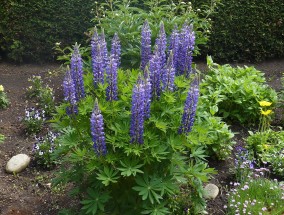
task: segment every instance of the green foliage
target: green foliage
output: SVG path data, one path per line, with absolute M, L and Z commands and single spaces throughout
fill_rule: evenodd
M 45 111 L 45 115 L 47 116 L 51 116 L 51 115 L 55 110 L 54 92 L 52 88 L 51 88 L 47 85 L 44 86 L 43 80 L 42 80 L 41 76 L 32 76 L 34 77 L 28 79 L 31 84 L 27 89 L 26 93 L 28 98 L 31 99 L 35 99 L 35 100 L 38 104 L 39 108 L 40 108 Z
M 39 133 L 43 127 L 43 126 L 45 119 L 45 115 L 43 110 L 38 110 L 33 107 L 31 108 L 29 108 L 25 109 L 25 117 L 23 117 L 22 122 L 25 128 L 26 134 L 31 135 Z
M 208 38 L 208 32 L 210 28 L 210 23 L 206 18 L 202 18 L 204 13 L 208 15 L 213 12 L 212 11 L 214 7 L 213 4 L 211 10 L 207 10 L 196 12 L 190 2 L 186 3 L 179 1 L 170 2 L 165 0 L 159 1 L 147 0 L 140 4 L 135 1 L 119 0 L 121 1 L 108 1 L 108 3 L 97 4 L 95 12 L 95 17 L 92 22 L 100 29 L 105 29 L 107 36 L 107 41 L 110 41 L 114 34 L 117 33 L 120 39 L 122 47 L 122 62 L 128 69 L 131 65 L 136 67 L 139 66 L 140 52 L 140 43 L 141 27 L 147 18 L 152 31 L 152 41 L 153 45 L 159 31 L 159 23 L 163 21 L 167 35 L 171 35 L 170 34 L 176 24 L 180 28 L 186 20 L 193 23 L 195 34 L 196 32 L 195 51 L 195 55 L 199 54 L 199 46 L 207 44 Z
M 239 213 L 242 214 L 247 214 L 248 211 L 252 214 L 283 214 L 284 210 L 284 203 L 283 194 L 284 196 L 283 187 L 276 181 L 272 181 L 265 178 L 261 177 L 253 180 L 249 180 L 237 187 L 236 187 L 229 193 L 227 209 L 228 210 L 226 214 L 230 215 L 234 215 Z
M 6 137 L 2 134 L 0 134 L 0 144 L 4 142 L 5 138 Z
M 269 101 L 276 105 L 277 97 L 277 93 L 265 83 L 264 73 L 261 72 L 252 67 L 248 67 L 240 68 L 241 67 L 234 68 L 228 65 L 219 65 L 213 62 L 209 56 L 207 60 L 209 71 L 202 82 L 202 90 L 201 88 L 202 96 L 206 99 L 208 110 L 212 115 L 219 115 L 226 119 L 235 120 L 239 121 L 241 123 L 254 123 L 258 121 L 260 115 L 259 104 L 258 102 L 264 100 Z
M 0 85 L 0 109 L 4 109 L 8 107 L 10 103 L 6 93 L 5 93 L 3 85 Z
M 253 151 L 257 158 L 261 163 L 268 163 L 270 166 L 273 172 L 277 174 L 277 175 L 284 176 L 284 150 L 283 152 L 284 144 L 284 131 L 273 131 L 272 129 L 262 132 L 258 132 L 254 133 L 250 132 L 250 136 L 246 139 L 249 149 Z
M 0 54 L 6 54 L 9 59 L 19 62 L 24 61 L 35 61 L 54 60 L 53 48 L 56 42 L 61 42 L 63 46 L 77 42 L 83 43 L 84 39 L 82 36 L 86 29 L 92 26 L 90 22 L 92 16 L 90 11 L 93 7 L 93 1 L 89 0 L 85 1 L 77 0 L 64 0 L 60 1 L 52 0 L 48 1 L 42 0 L 38 0 L 22 1 L 18 0 L 14 1 L 10 0 L 2 0 L 0 8 Z
M 208 45 L 209 48 L 208 53 L 213 56 L 215 61 L 224 61 L 228 62 L 237 61 L 259 61 L 268 58 L 284 56 L 284 42 L 283 38 L 284 26 L 283 18 L 284 10 L 284 2 L 281 0 L 265 1 L 267 0 L 221 0 L 221 4 L 218 5 L 216 12 L 211 16 L 212 20 L 212 31 L 210 37 L 210 41 Z M 205 6 L 211 6 L 211 1 L 206 1 Z M 193 1 L 196 2 L 202 2 L 200 1 Z

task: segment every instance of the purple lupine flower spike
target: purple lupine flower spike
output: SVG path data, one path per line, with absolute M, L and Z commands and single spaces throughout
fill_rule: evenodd
M 155 44 L 160 57 L 161 57 L 161 68 L 165 68 L 164 67 L 166 63 L 166 56 L 167 40 L 165 30 L 163 22 L 161 22 L 160 27 L 160 29 L 158 37 L 156 40 L 156 44 Z
M 106 155 L 107 151 L 105 139 L 104 126 L 103 117 L 99 108 L 98 104 L 98 100 L 96 98 L 94 108 L 92 112 L 90 121 L 91 125 L 91 132 L 92 140 L 94 144 L 93 145 L 94 150 L 97 155 L 100 156 Z
M 168 59 L 167 64 L 165 69 L 165 73 L 163 75 L 163 90 L 166 91 L 173 91 L 174 87 L 175 71 L 174 63 L 173 58 L 173 52 L 171 51 L 169 56 Z
M 99 37 L 96 26 L 94 32 L 94 33 L 91 40 L 91 50 L 92 64 L 94 68 L 94 61 L 97 55 L 98 51 L 98 49 L 97 51 L 100 41 L 99 42 Z
M 119 67 L 121 62 L 120 63 L 121 48 L 120 41 L 117 33 L 116 32 L 112 40 L 111 55 L 113 55 L 117 65 L 117 67 Z
M 80 99 L 85 97 L 85 92 L 83 78 L 83 63 L 81 55 L 79 51 L 79 47 L 77 43 L 76 43 L 74 47 L 74 51 L 71 57 L 71 64 L 70 66 L 71 74 L 75 87 L 75 91 L 77 100 L 81 100 Z
M 78 112 L 77 104 L 76 91 L 75 87 L 74 82 L 71 76 L 71 72 L 68 70 L 65 75 L 63 83 L 64 99 L 65 101 L 70 103 L 70 107 L 67 108 L 66 111 L 68 115 L 73 114 L 77 114 Z
M 179 132 L 179 134 L 185 133 L 186 134 L 190 132 L 192 128 L 194 122 L 197 106 L 199 94 L 199 88 L 197 79 L 195 79 L 192 84 L 188 92 L 188 94 L 187 98 L 185 102 L 184 110 L 182 118 L 181 125 L 178 132 Z
M 143 25 L 141 35 L 141 64 L 140 68 L 143 72 L 151 57 L 151 32 L 149 24 L 147 20 L 146 20 Z
M 118 92 L 117 81 L 117 60 L 114 55 L 111 55 L 110 57 L 109 64 L 106 69 L 107 79 L 108 85 L 106 89 L 106 96 L 108 101 L 118 100 L 118 95 L 117 90 Z
M 132 99 L 131 116 L 130 131 L 131 143 L 136 143 L 143 144 L 144 140 L 143 138 L 144 130 L 145 109 L 145 87 L 143 82 L 139 76 L 137 83 L 134 87 L 133 90 Z
M 152 97 L 155 98 L 159 98 L 161 93 L 161 70 L 162 72 L 161 63 L 161 58 L 159 55 L 158 51 L 156 51 L 149 62 L 150 80 L 152 88 Z
M 145 119 L 151 118 L 150 117 L 150 113 L 151 97 L 151 84 L 149 71 L 147 65 L 144 71 L 144 81 L 145 79 L 144 83 L 145 97 Z
M 174 30 L 173 30 L 170 38 L 169 51 L 170 53 L 172 50 L 173 54 L 173 62 L 175 70 L 177 71 L 178 67 L 178 63 L 179 47 L 179 33 L 177 27 L 177 25 L 175 25 Z
M 103 84 L 104 82 L 104 73 L 105 69 L 103 61 L 102 52 L 100 45 L 98 45 L 97 50 L 97 54 L 95 58 L 93 60 L 93 78 L 95 87 L 97 87 L 99 83 Z
M 103 64 L 104 70 L 108 64 L 109 59 L 107 45 L 104 32 L 104 29 L 102 29 L 102 32 L 100 36 L 100 41 L 101 53 L 103 60 Z

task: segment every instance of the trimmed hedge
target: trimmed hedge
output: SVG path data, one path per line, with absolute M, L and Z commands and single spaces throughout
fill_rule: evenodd
M 208 46 L 209 47 L 208 54 L 212 55 L 215 61 L 224 61 L 228 62 L 237 61 L 260 61 L 267 58 L 280 57 L 284 56 L 284 0 L 222 0 L 216 12 L 212 18 L 213 23 L 212 28 L 212 32 Z
M 53 52 L 54 54 L 53 48 L 56 42 L 61 42 L 62 46 L 73 44 L 76 42 L 82 43 L 84 40 L 84 32 L 93 25 L 90 21 L 92 17 L 91 11 L 94 1 L 90 0 L 35 0 L 1 0 L 0 5 L 0 55 L 6 55 L 10 59 L 17 61 L 45 61 L 54 59 Z

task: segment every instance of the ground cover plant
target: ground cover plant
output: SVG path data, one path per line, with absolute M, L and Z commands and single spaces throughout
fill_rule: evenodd
M 4 86 L 2 85 L 0 85 L 0 108 L 3 109 L 7 108 L 10 103 L 8 98 L 7 95 L 4 90 Z

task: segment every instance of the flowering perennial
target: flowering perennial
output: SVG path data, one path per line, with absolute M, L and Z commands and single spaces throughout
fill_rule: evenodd
M 196 112 L 199 94 L 198 80 L 194 80 L 194 81 L 188 92 L 187 98 L 185 102 L 184 108 L 184 112 L 182 118 L 181 126 L 180 126 L 179 131 L 180 135 L 182 133 L 188 134 L 191 130 L 193 125 Z
M 173 52 L 171 51 L 169 56 L 168 59 L 164 74 L 162 74 L 163 76 L 163 80 L 162 78 L 163 84 L 163 90 L 166 91 L 166 90 L 173 91 L 174 86 L 175 70 L 173 59 Z
M 120 41 L 117 33 L 116 32 L 112 40 L 111 53 L 111 55 L 113 55 L 117 65 L 117 67 L 119 67 L 121 62 L 120 63 L 121 48 Z
M 130 142 L 132 143 L 136 143 L 143 144 L 144 140 L 143 137 L 144 129 L 145 109 L 145 86 L 143 82 L 140 77 L 139 78 L 136 85 L 134 86 L 133 90 L 132 99 L 131 116 L 130 135 L 131 139 Z
M 141 65 L 140 69 L 143 70 L 144 70 L 149 61 L 151 57 L 151 32 L 149 24 L 147 20 L 146 20 L 143 25 L 141 35 Z
M 173 54 L 173 63 L 175 68 L 177 69 L 178 68 L 178 64 L 179 48 L 179 33 L 177 27 L 178 26 L 175 26 L 170 37 L 169 52 L 172 52 Z
M 81 100 L 80 99 L 85 97 L 85 93 L 83 79 L 83 63 L 81 55 L 79 51 L 79 47 L 76 42 L 74 47 L 74 51 L 71 57 L 71 64 L 70 66 L 71 76 L 73 80 L 75 88 L 75 93 L 77 100 Z
M 108 101 L 118 100 L 118 95 L 117 90 L 118 92 L 117 81 L 117 66 L 118 68 L 117 64 L 117 60 L 113 54 L 110 57 L 109 65 L 108 65 L 106 69 L 107 79 L 108 85 L 106 89 L 106 96 Z
M 150 117 L 150 113 L 151 97 L 151 84 L 150 79 L 149 72 L 147 68 L 147 66 L 144 72 L 144 76 L 145 82 L 144 86 L 145 94 L 145 119 L 151 118 Z
M 69 69 L 66 73 L 63 83 L 64 97 L 64 99 L 65 101 L 70 103 L 71 107 L 68 107 L 66 110 L 66 111 L 68 115 L 73 114 L 77 114 L 78 112 L 77 104 L 76 91 L 75 86 L 73 80 L 71 76 L 71 73 Z
M 156 40 L 156 45 L 155 43 L 157 50 L 157 51 L 161 59 L 160 64 L 161 62 L 161 68 L 163 69 L 166 63 L 166 56 L 167 40 L 166 35 L 163 22 L 161 22 L 160 27 L 160 29 L 158 37 Z
M 151 84 L 152 88 L 152 97 L 155 98 L 159 98 L 161 93 L 161 57 L 160 57 L 158 52 L 156 51 L 154 55 L 152 57 L 149 63 L 150 79 Z
M 91 134 L 93 142 L 94 143 L 93 146 L 95 153 L 99 156 L 106 155 L 107 151 L 106 145 L 105 138 L 104 128 L 103 117 L 99 108 L 97 99 L 96 98 L 94 108 L 92 113 L 90 121 L 91 125 Z

